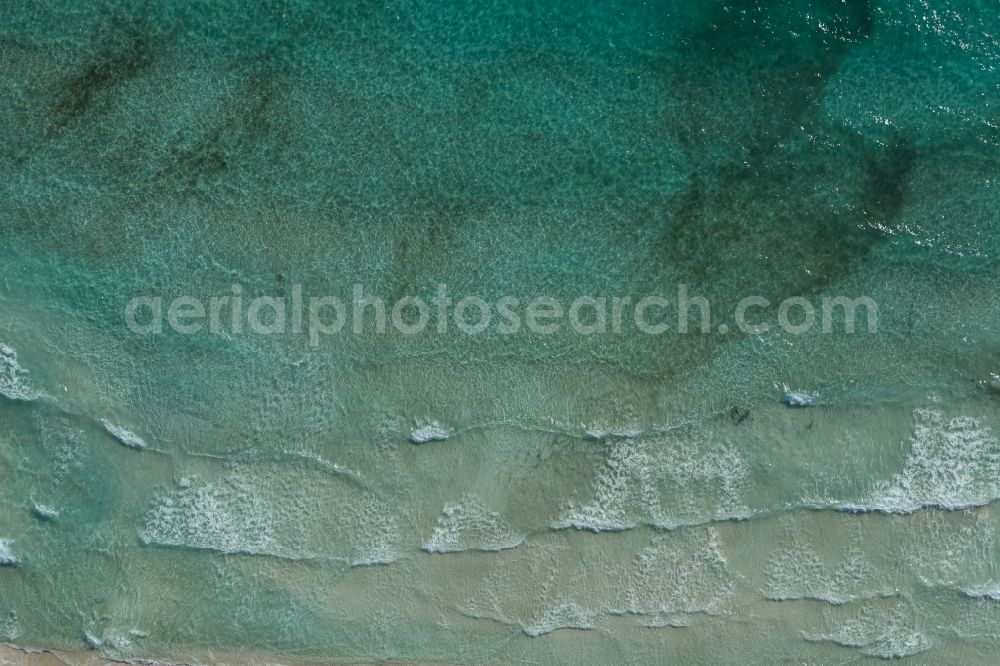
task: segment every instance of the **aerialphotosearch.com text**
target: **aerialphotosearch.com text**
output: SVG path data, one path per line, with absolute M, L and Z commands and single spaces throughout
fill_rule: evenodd
M 621 334 L 630 330 L 646 335 L 685 334 L 762 334 L 776 327 L 795 336 L 815 330 L 828 334 L 877 333 L 878 307 L 871 297 L 825 296 L 812 299 L 796 295 L 775 303 L 761 296 L 745 296 L 736 302 L 727 321 L 714 320 L 711 304 L 705 297 L 692 293 L 687 284 L 679 284 L 670 298 L 660 294 L 637 296 L 605 296 L 581 295 L 571 299 L 542 295 L 527 297 L 508 295 L 489 300 L 473 295 L 453 296 L 445 284 L 438 284 L 432 297 L 405 296 L 390 303 L 356 283 L 347 296 L 305 294 L 301 284 L 291 285 L 290 295 L 247 297 L 241 284 L 233 284 L 229 291 L 206 299 L 180 295 L 168 301 L 162 296 L 138 295 L 128 303 L 124 315 L 128 328 L 137 335 L 162 334 L 167 330 L 186 335 L 208 333 L 228 336 L 249 333 L 259 335 L 307 335 L 310 346 L 318 346 L 324 337 L 347 333 L 358 335 L 438 335 L 459 334 L 473 336 L 491 332 L 505 336 L 523 334 L 552 335 L 561 331 L 582 335 Z

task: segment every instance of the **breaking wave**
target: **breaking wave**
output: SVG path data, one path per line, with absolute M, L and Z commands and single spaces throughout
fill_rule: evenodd
M 32 401 L 42 396 L 42 392 L 34 389 L 28 385 L 26 377 L 28 373 L 18 362 L 17 352 L 11 347 L 0 341 L 0 396 L 17 401 Z
M 446 505 L 431 535 L 423 545 L 423 549 L 432 553 L 446 553 L 470 550 L 497 551 L 514 548 L 522 543 L 525 536 L 514 531 L 499 514 L 486 508 L 478 497 L 466 494 L 459 503 Z
M 749 513 L 742 499 L 749 477 L 748 463 L 740 453 L 724 445 L 703 445 L 690 440 L 664 437 L 641 438 L 620 438 L 607 441 L 608 452 L 592 483 L 593 499 L 581 505 L 568 507 L 551 525 L 554 529 L 575 528 L 596 531 L 621 531 L 645 524 L 667 529 L 719 520 L 748 517 Z
M 910 449 L 903 463 L 902 470 L 890 480 L 878 484 L 863 502 L 835 502 L 833 508 L 850 511 L 874 511 L 886 513 L 911 513 L 926 507 L 954 510 L 983 506 L 1000 497 L 1000 445 L 990 429 L 976 419 L 964 416 L 949 418 L 933 409 L 918 409 L 914 411 L 915 426 L 910 441 Z

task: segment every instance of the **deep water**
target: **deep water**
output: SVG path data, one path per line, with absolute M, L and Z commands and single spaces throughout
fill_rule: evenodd
M 228 654 L 345 662 L 362 659 L 452 663 L 826 663 L 904 656 L 911 663 L 993 663 L 1000 636 L 1000 11 L 995 0 L 539 2 L 9 2 L 0 21 L 0 539 L 0 640 L 27 647 L 96 651 L 113 658 L 199 659 Z M 441 283 L 457 298 L 675 296 L 679 284 L 712 302 L 711 333 L 502 333 L 342 331 L 311 344 L 307 334 L 136 334 L 125 323 L 126 306 L 137 295 L 210 299 L 242 287 L 244 300 L 303 292 L 349 299 L 355 283 L 390 302 L 408 295 L 431 301 Z M 878 330 L 740 333 L 728 316 L 747 295 L 768 299 L 869 296 L 878 306 Z M 794 410 L 781 401 L 789 390 L 815 396 L 816 405 Z

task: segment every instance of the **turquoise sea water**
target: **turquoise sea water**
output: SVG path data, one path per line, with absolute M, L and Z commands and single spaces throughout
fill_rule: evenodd
M 994 663 L 1000 634 L 1000 368 L 1000 9 L 994 0 L 587 3 L 567 2 L 362 2 L 9 3 L 0 24 L 0 640 L 24 647 L 93 651 L 117 659 L 266 655 L 324 662 L 367 660 L 458 663 L 838 663 L 897 658 L 916 664 Z M 241 285 L 246 299 L 304 293 L 349 298 L 354 283 L 386 299 L 432 298 L 441 283 L 457 298 L 674 296 L 679 283 L 712 302 L 711 334 L 575 333 L 338 333 L 311 345 L 307 334 L 135 334 L 125 323 L 126 304 L 139 294 L 210 299 Z M 868 296 L 878 303 L 878 332 L 717 333 L 740 298 Z M 412 432 L 435 423 L 450 433 L 445 441 L 413 445 Z M 817 397 L 814 407 L 790 410 L 781 397 L 794 389 Z

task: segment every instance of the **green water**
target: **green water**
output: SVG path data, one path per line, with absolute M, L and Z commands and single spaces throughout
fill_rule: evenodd
M 1000 308 L 1000 9 L 993 0 L 588 3 L 570 2 L 362 2 L 8 3 L 0 29 L 0 562 L 0 639 L 22 647 L 94 651 L 117 659 L 197 659 L 253 653 L 317 661 L 388 660 L 457 663 L 838 663 L 905 657 L 909 663 L 993 663 L 1000 636 Z M 712 302 L 711 334 L 558 333 L 340 333 L 311 344 L 306 334 L 135 334 L 125 323 L 126 305 L 139 295 L 209 299 L 241 285 L 245 300 L 303 292 L 349 299 L 354 283 L 390 302 L 407 295 L 430 301 L 441 283 L 457 298 L 674 296 L 679 283 Z M 877 332 L 717 333 L 740 299 L 865 295 L 879 304 Z M 450 432 L 446 440 L 415 446 L 412 432 L 434 422 Z M 787 390 L 817 397 L 807 410 L 781 404 Z

